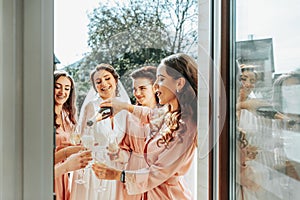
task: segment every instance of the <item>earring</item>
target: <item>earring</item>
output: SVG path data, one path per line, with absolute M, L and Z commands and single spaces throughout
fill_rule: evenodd
M 176 92 L 179 93 L 179 89 L 176 89 Z

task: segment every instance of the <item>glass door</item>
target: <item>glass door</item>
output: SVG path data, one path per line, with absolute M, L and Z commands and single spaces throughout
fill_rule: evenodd
M 291 0 L 287 2 L 276 0 L 261 1 L 257 0 L 236 0 L 233 8 L 235 15 L 233 22 L 234 26 L 234 53 L 232 65 L 236 73 L 230 75 L 236 79 L 235 104 L 236 123 L 232 130 L 235 147 L 235 199 L 262 199 L 266 200 L 289 199 L 299 199 L 300 191 L 300 103 L 299 99 L 300 91 L 300 58 L 299 54 L 300 30 L 297 25 L 299 17 L 300 2 L 296 0 Z

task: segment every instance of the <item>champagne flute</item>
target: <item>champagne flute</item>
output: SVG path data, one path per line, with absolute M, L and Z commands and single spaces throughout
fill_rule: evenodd
M 108 150 L 111 155 L 110 159 L 113 160 L 117 159 L 118 158 L 118 154 L 119 146 L 118 148 L 117 136 L 115 132 L 113 131 L 115 130 L 111 130 L 108 137 Z
M 80 145 L 81 143 L 81 126 L 79 125 L 77 125 L 74 131 L 71 135 L 70 138 L 70 142 L 74 145 Z M 82 169 L 78 170 L 78 176 L 76 180 L 74 181 L 78 184 L 84 184 L 85 182 L 83 178 L 83 175 L 84 171 L 85 170 Z
M 108 157 L 107 153 L 106 148 L 105 146 L 98 146 L 95 151 L 94 156 L 94 162 L 100 164 L 100 163 L 103 164 L 107 164 Z M 107 187 L 102 183 L 106 183 L 106 180 L 98 179 L 98 183 L 95 189 L 99 192 L 103 192 L 107 190 Z
M 87 127 L 87 130 L 86 130 L 84 135 L 81 138 L 82 143 L 84 147 L 90 150 L 93 150 L 94 149 L 95 139 L 92 131 L 94 130 L 90 127 Z M 89 165 L 85 168 L 89 168 L 90 167 L 90 163 Z
M 77 125 L 73 133 L 71 133 L 70 138 L 70 140 L 71 144 L 76 145 L 80 145 L 81 141 L 81 126 L 79 125 Z
M 81 139 L 83 146 L 88 149 L 92 150 L 92 149 L 94 145 L 94 137 L 91 135 L 83 135 Z
M 81 141 L 84 147 L 88 149 L 92 149 L 94 145 L 94 138 L 91 131 L 91 127 L 84 131 L 86 132 L 81 136 Z M 87 181 L 84 180 L 85 169 L 81 169 L 79 172 L 79 176 L 78 180 L 74 181 L 79 184 L 83 184 Z M 86 168 L 89 168 L 90 166 L 91 165 L 87 165 Z

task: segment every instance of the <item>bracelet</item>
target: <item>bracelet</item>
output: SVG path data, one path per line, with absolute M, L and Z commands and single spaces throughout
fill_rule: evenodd
M 120 180 L 122 183 L 125 183 L 125 171 L 124 169 L 121 173 Z

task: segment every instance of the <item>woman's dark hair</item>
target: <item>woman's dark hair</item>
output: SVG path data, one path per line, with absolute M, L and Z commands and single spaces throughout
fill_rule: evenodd
M 143 78 L 147 78 L 147 80 L 148 78 L 153 85 L 156 80 L 156 74 L 157 68 L 154 66 L 145 66 L 143 67 L 142 67 L 133 71 L 130 75 L 132 79 Z
M 177 53 L 179 54 L 174 54 L 165 58 L 161 61 L 160 66 L 166 66 L 166 71 L 168 75 L 172 77 L 176 80 L 182 77 L 186 80 L 184 87 L 179 91 L 176 94 L 179 103 L 180 109 L 170 114 L 170 118 L 168 123 L 169 131 L 157 142 L 159 143 L 163 142 L 167 145 L 171 141 L 172 141 L 175 136 L 173 135 L 175 131 L 179 129 L 180 123 L 182 117 L 186 118 L 188 116 L 192 116 L 188 118 L 196 123 L 197 121 L 197 105 L 198 83 L 198 74 L 197 65 L 194 59 L 188 55 L 181 53 Z
M 65 77 L 69 79 L 71 83 L 71 89 L 69 97 L 65 103 L 63 105 L 63 110 L 65 110 L 71 122 L 75 125 L 77 124 L 77 115 L 76 100 L 75 83 L 73 79 L 66 71 L 62 70 L 58 70 L 54 71 L 54 85 L 60 77 Z M 57 114 L 56 113 L 54 117 L 55 126 L 57 129 L 60 125 L 56 123 L 57 118 Z
M 96 68 L 92 70 L 90 74 L 90 79 L 92 83 L 94 89 L 97 93 L 97 91 L 94 81 L 94 77 L 95 73 L 99 71 L 104 70 L 110 73 L 111 73 L 115 80 L 117 84 L 116 92 L 116 96 L 120 95 L 119 94 L 118 84 L 119 76 L 115 69 L 110 65 L 108 64 L 102 63 L 98 65 L 95 67 Z
M 144 78 L 148 79 L 151 83 L 153 85 L 156 80 L 156 75 L 157 67 L 153 66 L 144 66 L 144 67 L 134 70 L 130 75 L 132 79 Z M 158 104 L 159 101 L 157 96 L 155 94 L 156 103 Z

